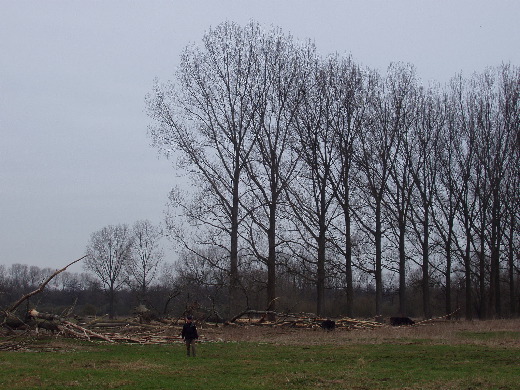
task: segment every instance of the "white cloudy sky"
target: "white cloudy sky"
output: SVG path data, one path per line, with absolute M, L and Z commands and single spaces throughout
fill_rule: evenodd
M 190 42 L 199 42 L 205 30 L 226 20 L 244 24 L 253 19 L 268 27 L 277 26 L 301 39 L 313 38 L 323 55 L 334 51 L 350 53 L 360 64 L 383 70 L 393 61 L 413 62 L 421 79 L 445 82 L 460 70 L 466 75 L 506 62 L 520 65 L 520 0 L 330 0 L 264 0 L 86 1 L 0 0 L 0 265 L 20 263 L 45 267 L 59 267 L 82 256 L 91 233 L 109 224 L 132 223 L 140 218 L 161 224 L 169 190 L 176 182 L 171 164 L 151 147 L 146 131 L 150 121 L 145 113 L 144 97 L 151 89 L 155 76 L 164 81 L 170 79 L 178 63 L 181 50 Z M 167 260 L 174 261 L 174 253 L 169 253 Z

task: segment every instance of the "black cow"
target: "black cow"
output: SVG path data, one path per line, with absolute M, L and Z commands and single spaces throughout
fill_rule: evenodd
M 408 317 L 390 317 L 390 324 L 393 326 L 401 326 L 405 325 L 407 326 L 414 325 L 415 323 L 413 320 Z
M 328 319 L 322 322 L 320 326 L 324 329 L 330 331 L 334 330 L 336 325 L 335 322 L 335 321 Z

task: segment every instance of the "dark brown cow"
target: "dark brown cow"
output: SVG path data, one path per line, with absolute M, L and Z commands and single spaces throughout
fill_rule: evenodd
M 408 317 L 390 317 L 390 324 L 393 326 L 407 326 L 414 325 L 415 323 L 413 320 Z
M 320 326 L 324 329 L 331 331 L 335 329 L 335 321 L 328 319 L 322 322 Z

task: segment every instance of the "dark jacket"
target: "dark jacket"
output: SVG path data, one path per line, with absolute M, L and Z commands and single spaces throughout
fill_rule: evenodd
M 185 340 L 189 340 L 198 339 L 198 333 L 196 327 L 193 323 L 185 323 L 183 327 L 181 335 Z

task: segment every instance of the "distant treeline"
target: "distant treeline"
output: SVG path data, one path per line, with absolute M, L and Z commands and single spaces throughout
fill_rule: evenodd
M 193 313 L 199 319 L 215 321 L 223 321 L 230 318 L 225 314 L 229 310 L 227 289 L 218 285 L 209 285 L 182 270 L 172 264 L 165 264 L 160 275 L 151 284 L 143 300 L 140 291 L 127 285 L 116 292 L 114 316 L 137 316 L 138 306 L 143 305 L 160 318 L 180 318 L 187 312 Z M 27 310 L 35 308 L 41 312 L 71 315 L 82 317 L 103 317 L 109 315 L 110 297 L 91 273 L 77 273 L 65 271 L 55 277 L 41 293 L 34 296 L 19 308 L 21 316 Z M 54 273 L 54 269 L 17 264 L 6 267 L 0 265 L 0 309 L 6 308 L 25 294 L 38 288 L 41 282 Z M 295 274 L 285 274 L 280 276 L 277 288 L 280 294 L 277 307 L 280 313 L 314 312 L 316 296 L 311 283 Z M 243 292 L 248 296 L 246 307 L 261 310 L 267 309 L 264 304 L 266 298 L 265 285 L 260 280 L 266 276 L 257 272 L 243 276 L 249 289 Z M 375 314 L 373 304 L 375 293 L 373 286 L 368 284 L 355 286 L 356 300 L 354 307 L 358 318 L 372 318 Z M 343 289 L 339 287 L 327 289 L 324 315 L 331 317 L 340 317 L 345 315 L 346 295 Z M 388 279 L 386 289 L 383 296 L 384 308 L 382 315 L 390 317 L 398 312 L 398 293 L 392 281 Z M 433 312 L 437 315 L 443 315 L 443 289 L 438 285 L 432 288 L 433 304 Z M 412 308 L 420 308 L 420 280 L 414 280 L 409 288 L 412 295 L 410 302 Z M 453 291 L 454 307 L 463 307 L 464 285 L 459 281 Z M 421 317 L 420 310 L 412 309 L 408 315 L 415 317 Z M 457 311 L 454 317 L 459 317 L 461 313 Z

